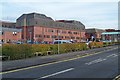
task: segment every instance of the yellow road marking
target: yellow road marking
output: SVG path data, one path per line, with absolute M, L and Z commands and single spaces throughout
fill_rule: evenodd
M 88 57 L 89 56 L 98 54 L 103 52 L 105 51 L 100 51 L 102 52 L 98 52 L 91 54 L 87 54 L 83 56 L 79 56 L 77 57 L 64 60 L 55 62 L 52 62 L 44 64 L 33 66 L 32 66 L 25 68 L 18 69 L 4 72 L 0 72 L 0 74 L 6 74 L 20 71 L 25 70 L 31 69 L 34 68 L 41 67 L 49 65 L 58 63 L 65 62 L 78 59 L 81 58 Z M 109 51 L 114 49 L 108 49 L 110 50 L 106 50 Z

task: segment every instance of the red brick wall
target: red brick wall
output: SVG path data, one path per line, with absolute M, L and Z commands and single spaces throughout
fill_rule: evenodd
M 76 38 L 76 37 L 80 37 L 80 31 L 74 31 L 74 30 L 63 30 L 63 29 L 57 29 L 57 28 L 37 27 L 38 26 L 34 27 L 34 40 L 40 40 L 41 41 L 43 40 L 44 41 L 52 42 L 52 38 L 51 38 L 52 35 L 58 36 L 57 30 L 59 30 L 60 31 L 60 36 L 63 36 L 62 41 L 64 39 L 65 40 L 66 39 L 65 36 L 74 37 Z M 81 36 L 82 38 L 85 38 L 85 32 L 81 32 Z M 73 33 L 73 32 L 77 32 L 78 34 L 68 34 L 68 31 L 71 31 Z M 50 35 L 50 38 L 45 38 L 45 37 L 43 37 L 43 35 Z M 48 32 L 48 30 L 54 30 L 54 32 Z M 62 33 L 62 31 L 66 31 L 66 34 Z M 36 37 L 36 35 L 41 35 L 41 37 Z M 80 41 L 80 39 L 77 39 L 77 42 L 79 42 Z M 57 39 L 57 38 L 54 38 L 54 39 Z M 42 35 L 42 34 L 44 34 Z M 67 39 L 68 40 L 68 39 Z M 69 39 L 70 40 L 70 39 Z
M 5 43 L 9 41 L 10 39 L 10 42 L 14 40 L 15 41 L 21 40 L 21 32 L 17 32 L 17 34 L 15 35 L 13 35 L 13 32 L 4 31 L 3 35 L 0 35 L 0 40 L 2 40 L 3 39 Z

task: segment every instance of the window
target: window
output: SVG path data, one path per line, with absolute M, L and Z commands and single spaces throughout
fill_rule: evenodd
M 57 36 L 55 35 L 53 36 L 50 37 L 52 38 L 57 38 Z
M 38 33 L 37 35 L 36 33 L 35 37 L 39 37 Z
M 3 27 L 8 27 L 6 25 Z
M 50 35 L 44 35 L 44 38 L 50 38 Z
M 54 36 L 54 38 L 57 38 L 57 36 Z
M 55 32 L 60 33 L 61 31 L 60 30 L 56 30 Z
M 71 39 L 75 39 L 75 37 L 71 37 Z
M 38 37 L 36 38 L 41 37 L 42 37 L 42 35 L 36 34 L 35 37 Z
M 54 32 L 54 30 L 50 29 L 49 28 L 48 32 Z
M 68 34 L 72 34 L 72 32 L 70 31 L 68 31 Z
M 69 39 L 69 36 L 65 36 L 66 39 Z
M 39 37 L 42 37 L 42 35 L 39 35 Z
M 37 25 L 37 20 L 36 23 Z
M 66 31 L 62 31 L 62 33 L 66 34 Z
M 74 34 L 77 34 L 77 32 L 74 32 Z
M 2 32 L 2 36 L 4 33 L 5 32 Z
M 63 36 L 60 36 L 60 38 L 63 38 Z
M 50 38 L 50 35 L 46 35 L 46 38 Z
M 80 37 L 76 37 L 76 39 L 80 39 Z

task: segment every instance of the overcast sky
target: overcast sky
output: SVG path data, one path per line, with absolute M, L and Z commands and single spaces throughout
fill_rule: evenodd
M 18 17 L 25 13 L 30 13 L 34 12 L 44 14 L 48 16 L 53 18 L 55 20 L 63 19 L 66 20 L 77 20 L 82 22 L 86 27 L 87 28 L 91 28 L 108 29 L 118 29 L 118 0 L 84 0 L 50 0 L 16 0 L 1 0 L 0 3 L 0 20 L 6 21 L 10 21 L 15 22 Z

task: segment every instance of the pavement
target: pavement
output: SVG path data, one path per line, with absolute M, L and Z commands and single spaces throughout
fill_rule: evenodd
M 118 66 L 118 59 L 120 52 L 118 52 L 118 47 L 116 46 L 109 46 L 111 47 L 106 47 L 97 49 L 87 50 L 87 51 L 73 52 L 78 56 L 70 58 L 62 60 L 61 61 L 61 57 L 65 56 L 65 54 L 61 55 L 54 55 L 54 57 L 50 56 L 41 57 L 43 58 L 41 59 L 46 59 L 50 58 L 58 60 L 58 61 L 46 63 L 47 64 L 42 64 L 18 69 L 7 71 L 0 73 L 4 79 L 4 80 L 8 80 L 5 78 L 13 78 L 10 80 L 18 80 L 16 79 L 25 80 L 39 80 L 48 78 L 52 80 L 60 78 L 72 78 L 76 80 L 76 78 L 80 79 L 78 78 L 87 78 L 91 80 L 98 80 L 96 79 L 100 78 L 103 80 L 111 80 L 119 74 L 118 69 L 120 66 L 119 64 Z M 84 53 L 82 52 L 86 53 L 88 52 L 89 55 L 88 56 L 86 55 L 82 57 L 79 55 L 77 54 Z M 90 55 L 90 54 L 93 50 L 95 52 L 94 54 L 96 55 Z M 74 53 L 69 53 L 70 56 L 70 54 L 72 55 Z M 65 57 L 68 57 L 68 55 L 66 54 L 67 56 Z M 107 78 L 111 78 L 110 79 L 106 79 Z M 100 52 L 97 51 L 99 50 Z M 57 57 L 58 59 L 55 58 Z M 28 60 L 27 58 L 26 60 Z M 93 79 L 94 77 L 95 79 Z M 106 78 L 104 79 L 102 78 Z
M 18 60 L 8 61 L 3 61 L 2 64 L 2 71 L 7 71 L 17 69 L 23 68 L 27 67 L 32 66 L 43 64 L 52 62 L 56 62 L 62 60 L 73 58 L 77 56 L 83 56 L 87 54 L 95 54 L 93 53 L 98 52 L 110 49 L 114 48 L 116 46 L 111 46 L 107 47 L 99 48 L 92 49 L 81 51 L 75 52 L 71 52 L 64 54 L 54 55 L 42 56 L 30 58 Z

